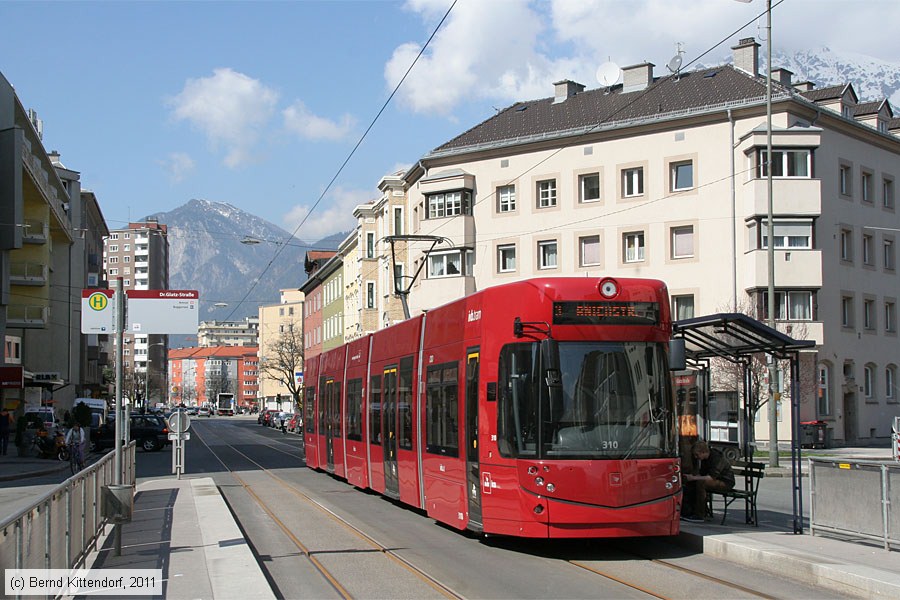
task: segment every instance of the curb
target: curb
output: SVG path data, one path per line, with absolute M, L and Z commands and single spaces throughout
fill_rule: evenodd
M 69 466 L 68 462 L 60 462 L 60 465 L 54 468 L 50 468 L 36 471 L 30 471 L 18 473 L 10 475 L 4 475 L 0 476 L 0 481 L 9 481 L 37 477 L 52 474 L 67 469 Z

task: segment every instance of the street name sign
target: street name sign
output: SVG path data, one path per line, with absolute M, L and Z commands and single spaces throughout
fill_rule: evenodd
M 197 334 L 199 322 L 199 292 L 195 290 L 127 290 L 126 331 L 135 334 Z

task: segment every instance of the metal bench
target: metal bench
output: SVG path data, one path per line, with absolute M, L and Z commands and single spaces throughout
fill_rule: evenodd
M 757 494 L 760 481 L 765 475 L 765 464 L 760 462 L 742 461 L 735 461 L 732 465 L 732 469 L 735 476 L 736 484 L 734 489 L 727 491 L 708 491 L 709 511 L 712 511 L 714 496 L 721 496 L 724 502 L 723 513 L 721 524 L 725 523 L 728 507 L 735 501 L 741 499 L 745 500 L 745 522 L 758 527 L 757 502 Z M 738 488 L 738 484 L 743 479 L 744 485 L 743 489 Z

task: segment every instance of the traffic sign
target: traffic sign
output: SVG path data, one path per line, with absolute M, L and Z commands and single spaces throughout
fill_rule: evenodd
M 115 332 L 115 322 L 114 291 L 106 289 L 82 289 L 81 332 L 87 334 L 109 334 Z
M 189 440 L 192 435 L 188 432 L 176 433 L 170 432 L 168 435 L 168 439 L 174 441 L 180 441 Z
M 168 423 L 171 430 L 176 434 L 180 434 L 186 432 L 190 428 L 191 422 L 190 416 L 185 411 L 178 410 L 171 414 L 168 419 Z

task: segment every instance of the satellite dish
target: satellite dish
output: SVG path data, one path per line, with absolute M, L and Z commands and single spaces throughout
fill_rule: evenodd
M 683 62 L 682 55 L 679 53 L 672 57 L 668 63 L 667 66 L 670 72 L 675 73 L 679 72 Z
M 608 88 L 615 84 L 619 81 L 621 74 L 621 70 L 618 65 L 610 61 L 601 64 L 597 70 L 596 75 L 597 81 L 603 86 Z

